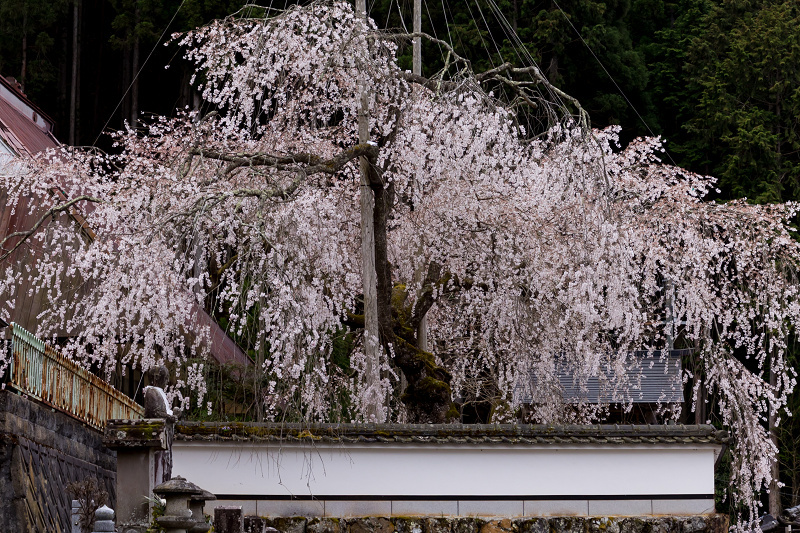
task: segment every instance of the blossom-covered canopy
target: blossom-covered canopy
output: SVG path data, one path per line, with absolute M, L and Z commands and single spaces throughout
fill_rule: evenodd
M 42 314 L 39 332 L 73 331 L 70 356 L 111 366 L 121 361 L 150 368 L 158 358 L 179 361 L 206 346 L 202 330 L 187 333 L 199 308 L 225 315 L 231 334 L 250 338 L 269 383 L 263 393 L 266 419 L 284 418 L 288 404 L 308 420 L 324 421 L 347 415 L 353 420 L 446 421 L 452 414 L 452 398 L 492 385 L 496 421 L 514 411 L 512 390 L 521 376 L 538 375 L 532 421 L 590 420 L 600 412 L 592 406 L 565 409 L 554 380 L 556 360 L 569 363 L 578 377 L 614 372 L 621 399 L 635 393 L 635 384 L 624 380 L 633 350 L 663 350 L 672 341 L 697 349 L 706 386 L 715 393 L 721 418 L 734 434 L 733 475 L 741 502 L 754 502 L 776 453 L 764 422 L 783 405 L 796 380 L 785 359 L 786 339 L 800 321 L 796 272 L 800 248 L 789 232 L 794 205 L 752 206 L 743 201 L 721 204 L 703 201 L 714 180 L 661 163 L 659 139 L 640 139 L 620 148 L 615 128 L 595 132 L 563 115 L 540 132 L 530 126 L 530 104 L 549 106 L 547 98 L 532 101 L 511 78 L 524 72 L 543 87 L 534 67 L 476 74 L 456 55 L 457 73 L 430 80 L 403 71 L 396 65 L 397 39 L 378 31 L 341 2 L 318 2 L 256 19 L 231 17 L 182 36 L 206 105 L 201 109 L 154 120 L 143 130 L 117 133 L 118 155 L 76 150 L 30 161 L 27 172 L 1 179 L 12 200 L 35 195 L 40 207 L 83 196 L 71 209 L 81 208 L 95 236 L 75 242 L 71 222 L 58 217 L 43 230 L 2 242 L 3 249 L 47 243 L 34 271 L 1 262 L 0 305 L 13 306 L 15 285 L 21 277 L 31 277 L 52 305 Z M 373 362 L 364 353 L 360 194 L 373 198 L 380 354 Z M 87 296 L 76 301 L 63 291 L 64 280 L 92 286 Z M 416 347 L 421 317 L 427 316 L 429 352 Z M 202 371 L 193 365 L 186 386 L 203 391 Z M 359 142 L 358 118 L 369 114 L 368 142 Z

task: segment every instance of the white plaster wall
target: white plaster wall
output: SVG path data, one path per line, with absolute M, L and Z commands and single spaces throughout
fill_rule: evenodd
M 607 496 L 713 494 L 714 446 L 628 446 L 591 447 L 456 446 L 374 445 L 350 446 L 230 443 L 191 443 L 176 441 L 173 448 L 173 475 L 180 475 L 215 494 L 275 496 L 411 496 Z

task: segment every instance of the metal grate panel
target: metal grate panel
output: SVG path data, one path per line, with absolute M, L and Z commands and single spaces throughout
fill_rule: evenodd
M 601 365 L 596 375 L 580 378 L 566 362 L 556 362 L 556 375 L 559 389 L 565 401 L 569 403 L 607 404 L 614 403 L 652 404 L 659 403 L 683 403 L 682 357 L 691 353 L 691 350 L 673 350 L 669 351 L 636 351 L 627 359 L 625 376 L 619 378 L 609 365 Z M 532 403 L 533 391 L 542 385 L 540 377 L 531 371 L 526 378 L 516 384 L 514 392 L 516 401 L 523 403 Z

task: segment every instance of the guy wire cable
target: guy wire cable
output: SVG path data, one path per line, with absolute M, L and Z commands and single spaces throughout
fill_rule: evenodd
M 475 0 L 476 7 L 480 15 L 487 30 L 487 33 L 497 53 L 497 55 L 501 62 L 503 59 L 497 41 L 492 34 L 491 28 L 489 25 L 478 0 Z M 493 68 L 495 64 L 492 62 Z
M 495 2 L 492 0 L 487 0 L 508 39 L 512 42 L 513 48 L 521 63 L 527 65 L 536 67 L 541 72 L 541 68 L 532 56 L 528 50 Z M 544 87 L 551 98 L 566 114 L 571 114 L 568 107 L 561 97 L 548 86 Z
M 420 0 L 425 7 L 426 13 L 427 11 L 429 21 L 432 32 L 435 39 L 439 40 L 438 34 L 435 27 L 433 19 L 431 15 L 430 10 L 425 0 Z M 445 55 L 444 51 L 442 48 L 441 44 L 438 42 L 436 43 L 439 50 L 440 56 L 444 57 Z M 452 42 L 451 45 L 452 48 Z
M 450 24 L 447 19 L 447 10 L 445 9 L 445 5 L 444 0 L 441 0 L 442 10 L 443 17 L 445 22 L 445 26 L 447 29 L 448 39 L 449 45 L 450 43 L 451 48 L 456 49 L 453 41 L 452 34 L 450 27 Z M 459 44 L 461 49 L 463 50 L 463 43 L 459 37 Z M 456 23 L 453 19 L 453 25 Z
M 487 55 L 488 60 L 492 66 L 492 68 L 496 67 L 489 48 L 484 39 L 476 17 L 475 16 L 472 11 L 469 0 L 466 0 L 465 4 L 475 25 L 479 38 L 484 49 Z M 490 36 L 490 32 L 486 31 L 488 32 Z
M 124 93 L 95 139 L 91 146 L 95 146 L 116 112 L 122 103 L 135 82 L 137 81 L 138 77 L 161 42 L 169 28 L 172 24 L 186 1 L 187 0 L 182 0 L 172 17 L 165 27 L 161 35 L 154 45 L 147 57 L 138 70 L 133 79 Z
M 609 72 L 601 61 L 563 10 L 557 0 L 552 0 L 570 26 L 597 62 L 642 123 L 647 129 L 651 136 L 656 137 L 656 135 L 618 84 L 614 78 Z M 662 146 L 663 150 L 674 166 L 678 167 L 678 165 L 674 160 L 669 152 L 663 144 Z M 493 3 L 495 0 L 488 0 Z

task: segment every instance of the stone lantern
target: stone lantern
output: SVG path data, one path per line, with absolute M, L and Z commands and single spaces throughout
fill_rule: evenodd
M 216 496 L 208 491 L 203 490 L 201 494 L 191 495 L 189 503 L 189 507 L 192 512 L 192 516 L 195 521 L 195 525 L 189 530 L 189 533 L 205 533 L 209 531 L 211 526 L 208 522 L 207 524 L 204 514 L 204 505 L 206 501 L 215 500 Z
M 181 477 L 178 476 L 154 488 L 153 493 L 166 499 L 166 508 L 163 516 L 156 518 L 157 523 L 169 533 L 186 533 L 191 528 L 197 525 L 189 504 L 190 497 L 203 494 L 203 489 Z

